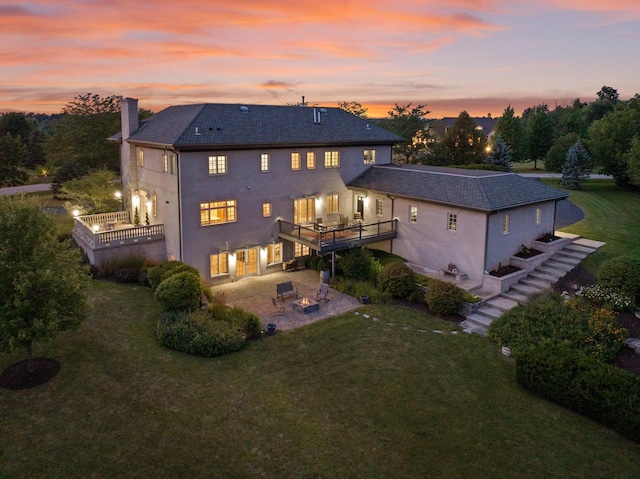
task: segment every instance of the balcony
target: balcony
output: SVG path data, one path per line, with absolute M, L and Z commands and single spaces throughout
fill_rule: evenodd
M 372 223 L 362 223 L 350 226 L 325 229 L 317 229 L 312 225 L 304 225 L 291 223 L 283 220 L 279 220 L 279 237 L 287 240 L 305 245 L 322 254 L 386 240 L 395 239 L 397 232 L 397 220 Z
M 164 224 L 139 226 L 131 224 L 128 211 L 120 211 L 110 213 L 79 216 L 74 219 L 73 236 L 78 244 L 82 243 L 93 249 L 98 249 L 137 243 L 153 241 L 164 239 Z

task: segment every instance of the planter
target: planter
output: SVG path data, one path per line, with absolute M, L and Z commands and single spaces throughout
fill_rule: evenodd
M 270 323 L 268 324 L 267 325 L 267 333 L 270 335 L 274 335 L 276 331 L 277 327 L 276 324 Z
M 329 284 L 330 278 L 330 271 L 328 270 L 322 270 L 320 273 L 320 280 L 321 284 Z
M 484 274 L 482 287 L 497 294 L 503 293 L 509 290 L 511 287 L 529 274 L 527 270 L 519 270 L 515 272 L 501 277 L 493 276 L 489 274 Z
M 492 276 L 500 278 L 517 272 L 521 269 L 514 265 L 503 265 L 505 266 L 501 266 L 495 270 L 492 270 L 489 274 Z
M 363 295 L 362 294 L 359 298 L 360 304 L 366 305 L 367 303 L 368 305 L 369 296 Z
M 510 264 L 530 272 L 534 270 L 543 263 L 549 258 L 549 254 L 541 252 L 537 254 L 528 258 L 524 258 L 520 256 L 515 255 L 510 258 Z
M 572 242 L 571 238 L 561 237 L 551 242 L 544 242 L 536 240 L 532 242 L 532 246 L 536 249 L 548 254 L 552 255 L 567 245 Z

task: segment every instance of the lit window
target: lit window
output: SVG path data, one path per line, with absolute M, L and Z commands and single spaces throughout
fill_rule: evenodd
M 340 165 L 340 159 L 339 152 L 337 151 L 326 151 L 325 154 L 324 164 L 325 168 L 332 168 L 339 167 Z
M 449 213 L 448 216 L 448 230 L 451 231 L 457 231 L 457 214 L 455 213 Z
M 272 204 L 269 202 L 265 202 L 262 206 L 263 212 L 263 216 L 266 217 L 270 217 L 272 214 Z
M 503 234 L 505 235 L 509 234 L 509 224 L 510 216 L 509 214 L 505 214 L 503 218 L 503 226 L 502 231 L 503 229 Z
M 268 172 L 270 169 L 270 157 L 268 153 L 262 153 L 260 158 L 261 170 L 263 172 Z
M 223 175 L 227 173 L 227 160 L 226 156 L 222 155 L 216 156 L 209 156 L 209 175 Z
M 282 243 L 276 243 L 274 244 L 269 244 L 267 247 L 267 264 L 273 264 L 282 262 Z
M 364 164 L 375 164 L 375 160 L 376 150 L 364 150 Z
M 315 152 L 307 152 L 307 169 L 315 169 L 316 167 L 316 156 Z
M 294 200 L 294 224 L 306 224 L 313 223 L 315 219 L 315 204 L 314 206 L 315 201 L 314 198 L 303 198 Z
M 138 157 L 139 165 L 140 167 L 144 167 L 144 152 L 142 148 L 138 149 Z
M 177 166 L 177 154 L 175 153 L 171 153 L 169 160 L 169 174 L 174 175 L 176 174 Z
M 412 223 L 417 223 L 418 207 L 414 205 L 411 205 L 409 208 L 409 221 Z
M 223 201 L 202 203 L 200 204 L 201 216 L 201 226 L 209 225 L 232 222 L 236 222 L 236 200 L 227 200 Z
M 300 153 L 296 152 L 292 152 L 291 155 L 291 169 L 294 170 L 300 170 L 301 168 L 301 164 Z
M 218 254 L 210 255 L 210 273 L 211 277 L 229 273 L 228 264 L 228 252 L 224 252 Z
M 153 192 L 152 199 L 152 214 L 154 217 L 157 216 L 157 195 L 154 193 Z
M 536 211 L 536 225 L 541 225 L 542 219 L 542 210 L 541 208 L 537 208 Z
M 310 254 L 310 250 L 308 246 L 297 243 L 295 243 L 294 250 L 294 255 L 297 259 L 299 257 L 307 256 Z
M 376 199 L 376 216 L 383 216 L 383 200 L 381 199 Z
M 332 194 L 328 194 L 327 197 L 327 214 L 337 214 L 339 211 L 339 195 L 336 193 Z
M 168 155 L 165 151 L 162 155 L 162 172 L 164 173 L 168 173 L 169 167 Z

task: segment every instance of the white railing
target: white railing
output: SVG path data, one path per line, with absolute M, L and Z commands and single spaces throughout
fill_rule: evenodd
M 121 211 L 119 212 L 107 213 L 81 216 L 74 218 L 74 237 L 82 241 L 93 249 L 117 245 L 137 243 L 147 241 L 151 241 L 164 238 L 164 224 L 124 227 L 118 228 L 116 225 L 129 224 L 129 215 L 127 211 Z M 105 224 L 113 224 L 115 229 L 109 230 L 104 230 Z M 94 232 L 93 226 L 98 225 L 100 229 Z

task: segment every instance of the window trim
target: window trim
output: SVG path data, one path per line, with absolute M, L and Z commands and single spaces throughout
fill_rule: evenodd
M 281 242 L 267 244 L 267 254 L 266 258 L 267 266 L 272 266 L 270 265 L 278 264 L 283 262 L 283 243 Z M 278 250 L 278 255 L 276 260 L 275 250 L 277 246 Z
M 329 150 L 324 152 L 324 168 L 336 168 L 340 167 L 340 150 Z
M 339 214 L 339 193 L 328 193 L 326 196 L 326 210 L 328 215 L 333 214 Z
M 262 207 L 263 218 L 264 217 L 271 217 L 272 215 L 272 203 L 270 202 L 263 202 Z
M 447 231 L 455 233 L 456 232 L 457 232 L 458 213 L 451 212 L 447 212 Z
M 144 168 L 145 165 L 144 150 L 143 148 L 139 147 L 138 152 L 138 166 L 141 166 L 139 167 Z
M 268 153 L 261 153 L 260 158 L 260 168 L 261 172 L 270 172 L 270 163 L 271 165 L 270 158 L 270 154 Z
M 162 173 L 168 173 L 169 168 L 169 164 L 168 155 L 166 151 L 162 153 Z
M 384 213 L 384 209 L 383 200 L 384 199 L 376 198 L 375 209 L 375 213 L 376 217 L 383 217 Z
M 222 251 L 216 254 L 210 254 L 210 277 L 216 277 L 229 274 L 229 253 L 226 251 Z M 216 263 L 217 265 L 217 273 L 214 274 L 213 269 L 213 259 L 215 256 L 217 259 Z M 224 257 L 224 262 L 221 262 L 219 258 Z M 223 268 L 220 268 L 222 264 Z
M 200 226 L 203 227 L 237 222 L 237 200 L 233 199 L 228 200 L 224 200 L 204 202 L 200 203 Z M 224 221 L 216 221 L 212 222 L 210 218 L 212 210 L 222 210 L 225 209 L 225 216 L 228 218 L 232 218 Z M 203 222 L 203 211 L 208 211 L 209 221 L 207 222 Z M 228 203 L 228 204 L 212 207 L 203 208 L 203 205 L 221 204 L 222 203 Z
M 409 222 L 413 224 L 417 224 L 418 209 L 418 205 L 409 205 Z
M 504 214 L 503 218 L 502 227 L 502 231 L 503 235 L 508 235 L 509 233 L 510 219 L 510 214 Z
M 365 149 L 363 150 L 364 164 L 375 164 L 376 162 L 376 150 L 374 149 Z
M 228 174 L 228 170 L 227 155 L 208 155 L 208 172 L 209 176 L 220 176 Z M 222 163 L 222 169 L 220 166 Z M 215 166 L 215 168 L 211 167 Z
M 542 223 L 542 208 L 538 207 L 536 208 L 535 217 L 535 224 L 536 226 L 540 226 Z
M 306 155 L 306 167 L 308 170 L 315 169 L 317 164 L 316 159 L 316 152 L 314 151 L 308 151 Z
M 295 171 L 301 170 L 301 154 L 298 152 L 291 152 L 291 168 L 294 172 Z

